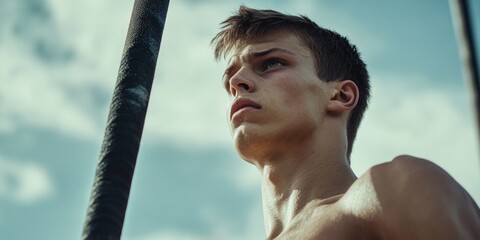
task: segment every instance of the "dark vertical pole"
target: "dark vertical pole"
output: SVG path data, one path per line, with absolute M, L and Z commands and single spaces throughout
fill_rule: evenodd
M 125 214 L 129 196 L 130 188 L 141 138 L 152 84 L 161 40 L 169 2 L 168 0 L 136 0 L 132 14 L 122 58 L 117 81 L 112 100 L 103 143 L 97 168 L 82 238 L 87 239 L 120 239 Z
M 471 94 L 474 106 L 478 137 L 480 137 L 480 88 L 479 75 L 475 47 L 474 43 L 473 32 L 468 9 L 468 5 L 466 0 L 450 0 L 450 7 L 457 38 L 457 42 L 463 66 L 463 74 L 465 79 L 471 90 Z

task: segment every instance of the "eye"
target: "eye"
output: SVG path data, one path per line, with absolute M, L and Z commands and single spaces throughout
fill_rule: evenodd
M 284 64 L 284 62 L 282 60 L 275 58 L 267 60 L 264 64 L 263 67 L 263 69 L 264 71 L 269 69 L 277 67 L 285 65 Z

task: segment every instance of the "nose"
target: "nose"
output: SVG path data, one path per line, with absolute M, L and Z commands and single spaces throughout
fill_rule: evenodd
M 256 90 L 256 86 L 253 81 L 254 76 L 252 76 L 252 75 L 247 68 L 243 67 L 239 71 L 235 73 L 235 75 L 231 77 L 230 82 L 230 90 L 232 95 L 235 96 L 240 93 L 244 92 L 244 93 L 248 92 L 249 93 L 253 92 Z

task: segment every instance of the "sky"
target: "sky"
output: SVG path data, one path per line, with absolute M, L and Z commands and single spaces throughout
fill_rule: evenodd
M 236 155 L 228 129 L 226 114 L 228 99 L 220 81 L 225 67 L 225 62 L 215 62 L 209 41 L 219 29 L 219 24 L 242 4 L 256 8 L 268 8 L 291 14 L 307 15 L 318 24 L 347 36 L 358 48 L 369 69 L 372 85 L 372 98 L 353 149 L 352 166 L 358 176 L 374 165 L 392 160 L 396 155 L 407 154 L 429 159 L 443 168 L 457 180 L 479 204 L 480 200 L 480 173 L 477 132 L 468 89 L 464 82 L 447 0 L 406 1 L 313 1 L 255 1 L 177 0 L 170 3 L 145 125 L 122 235 L 123 239 L 146 240 L 261 239 L 265 237 L 258 174 L 255 168 L 242 160 Z M 125 0 L 81 1 L 47 0 L 0 0 L 0 153 L 0 239 L 80 239 L 113 90 L 116 79 L 133 3 Z M 477 41 L 480 37 L 480 2 L 471 0 Z

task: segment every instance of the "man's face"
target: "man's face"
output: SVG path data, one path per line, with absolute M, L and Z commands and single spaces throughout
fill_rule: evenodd
M 262 157 L 261 154 L 268 154 L 300 144 L 318 130 L 323 119 L 325 104 L 328 98 L 326 91 L 327 84 L 317 77 L 314 58 L 309 49 L 304 42 L 291 33 L 277 32 L 245 45 L 236 51 L 224 76 L 225 86 L 227 91 L 231 98 L 231 106 L 228 113 L 230 127 L 238 153 L 247 161 L 255 158 Z

